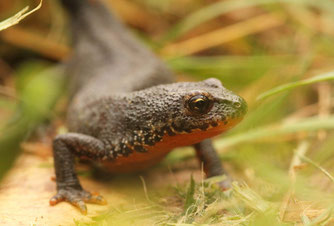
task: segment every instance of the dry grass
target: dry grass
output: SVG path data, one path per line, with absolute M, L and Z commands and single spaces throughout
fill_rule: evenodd
M 234 184 L 232 190 L 224 193 L 218 190 L 213 182 L 198 178 L 187 183 L 183 180 L 173 187 L 165 185 L 158 189 L 164 192 L 152 192 L 151 187 L 154 180 L 149 180 L 146 185 L 148 199 L 129 206 L 116 207 L 99 216 L 95 216 L 89 224 L 134 224 L 189 225 L 333 225 L 333 208 L 334 118 L 333 114 L 334 42 L 334 3 L 329 0 L 314 1 L 310 0 L 228 0 L 224 1 L 172 0 L 161 1 L 143 0 L 109 0 L 117 12 L 141 39 L 166 61 L 177 74 L 179 79 L 196 80 L 214 76 L 222 80 L 225 86 L 243 96 L 249 104 L 249 113 L 241 125 L 215 140 L 216 147 L 231 173 L 239 182 Z M 32 68 L 48 60 L 53 66 L 68 55 L 70 51 L 67 40 L 67 27 L 58 4 L 45 2 L 43 8 L 0 35 L 1 40 L 0 49 L 2 56 L 0 63 L 0 114 L 2 121 L 11 120 L 16 127 L 10 130 L 1 123 L 0 135 L 9 130 L 0 140 L 0 154 L 7 153 L 21 141 L 46 118 L 57 115 L 64 110 L 63 102 L 58 105 L 55 113 L 43 109 L 37 114 L 32 114 L 36 105 L 28 103 L 44 102 L 50 109 L 57 95 L 30 95 L 37 88 L 54 83 L 59 85 L 62 81 L 45 80 L 43 76 L 34 75 Z M 191 151 L 175 151 L 164 162 L 163 167 L 169 166 L 173 171 L 186 168 L 183 163 L 194 157 Z M 26 6 L 17 1 L 3 3 L 4 15 L 13 15 L 15 2 L 17 7 Z M 32 59 L 38 59 L 37 63 L 20 65 Z M 57 125 L 62 123 L 62 117 L 53 120 Z M 79 225 L 86 225 L 84 221 L 75 221 Z M 24 124 L 14 124 L 23 118 Z M 36 134 L 30 138 L 39 141 Z M 27 85 L 30 78 L 35 83 Z M 143 191 L 142 185 L 137 186 L 138 190 Z M 48 93 L 48 88 L 40 91 Z M 159 174 L 153 177 L 159 179 Z

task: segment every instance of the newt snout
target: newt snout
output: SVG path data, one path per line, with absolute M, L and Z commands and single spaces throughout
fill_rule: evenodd
M 232 128 L 238 124 L 244 117 L 247 112 L 248 107 L 246 101 L 241 97 L 232 93 L 230 94 L 233 95 L 233 96 L 232 100 L 223 99 L 221 100 L 220 101 L 221 106 L 224 110 L 225 114 L 222 114 L 221 122 L 219 124 L 218 128 L 217 128 L 220 132 L 221 133 Z
M 241 97 L 231 92 L 227 98 L 226 97 L 219 100 L 219 104 L 221 104 L 224 109 L 229 109 L 231 110 L 226 110 L 226 115 L 227 119 L 242 119 L 246 113 L 248 108 L 246 101 Z

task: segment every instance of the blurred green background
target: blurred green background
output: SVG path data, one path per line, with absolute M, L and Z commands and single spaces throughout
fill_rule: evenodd
M 225 86 L 244 97 L 249 105 L 248 115 L 238 127 L 215 140 L 221 159 L 227 162 L 232 175 L 247 184 L 235 185 L 232 194 L 221 195 L 213 191 L 209 182 L 192 183 L 176 190 L 183 203 L 181 211 L 162 210 L 165 217 L 161 224 L 192 224 L 261 225 L 288 225 L 300 222 L 305 225 L 330 225 L 333 221 L 332 214 L 333 200 L 334 141 L 333 90 L 334 68 L 334 1 L 328 0 L 315 1 L 309 0 L 171 0 L 109 0 L 105 1 L 131 29 L 133 33 L 166 62 L 180 80 L 200 80 L 210 77 L 219 78 Z M 44 1 L 41 9 L 26 18 L 17 25 L 0 32 L 0 178 L 4 175 L 20 152 L 22 143 L 37 142 L 49 144 L 56 130 L 63 125 L 66 108 L 66 78 L 60 65 L 70 54 L 70 32 L 66 15 L 58 1 Z M 0 21 L 8 18 L 27 5 L 36 6 L 40 1 L 13 0 L 0 2 Z M 163 164 L 174 164 L 193 157 L 191 150 L 170 154 Z M 115 216 L 96 219 L 107 222 Z M 204 191 L 213 197 L 215 201 L 211 201 Z M 290 208 L 291 199 L 295 206 Z

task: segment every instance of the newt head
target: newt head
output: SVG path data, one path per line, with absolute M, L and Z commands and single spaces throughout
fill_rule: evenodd
M 180 94 L 178 107 L 178 111 L 173 107 L 170 108 L 179 113 L 173 115 L 175 116 L 169 119 L 169 129 L 167 129 L 167 135 L 162 139 L 173 147 L 175 145 L 180 146 L 193 144 L 217 135 L 233 127 L 242 120 L 247 110 L 247 105 L 244 99 L 224 87 L 218 79 L 211 78 L 201 82 L 189 83 L 188 84 L 180 83 L 178 90 Z
M 135 143 L 139 152 L 151 149 L 149 146 L 161 149 L 172 149 L 176 147 L 195 144 L 203 140 L 217 135 L 233 127 L 242 120 L 247 110 L 247 105 L 244 99 L 224 87 L 218 79 L 211 78 L 200 82 L 183 82 L 161 85 L 135 92 L 127 100 L 128 105 L 123 113 L 124 120 L 120 122 L 130 134 L 126 137 L 135 137 L 135 141 L 129 140 L 126 142 L 131 144 Z

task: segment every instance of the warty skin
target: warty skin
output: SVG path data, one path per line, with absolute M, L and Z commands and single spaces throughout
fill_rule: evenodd
M 68 12 L 72 27 L 74 52 L 68 64 L 68 73 L 71 77 L 71 101 L 68 111 L 67 124 L 69 132 L 55 137 L 53 144 L 54 161 L 57 187 L 57 194 L 50 199 L 50 204 L 54 205 L 62 201 L 67 201 L 78 207 L 83 214 L 87 213 L 85 202 L 101 204 L 106 203 L 102 196 L 94 195 L 83 189 L 76 174 L 74 166 L 76 157 L 92 160 L 113 173 L 139 171 L 156 164 L 167 154 L 176 147 L 188 145 L 193 145 L 208 177 L 225 174 L 218 156 L 212 145 L 210 138 L 219 134 L 231 128 L 241 121 L 247 110 L 247 104 L 242 98 L 223 87 L 220 81 L 213 78 L 198 82 L 190 82 L 174 83 L 173 74 L 158 58 L 134 38 L 112 14 L 97 1 L 81 0 L 61 0 Z M 230 186 L 229 179 L 220 184 L 224 190 Z

